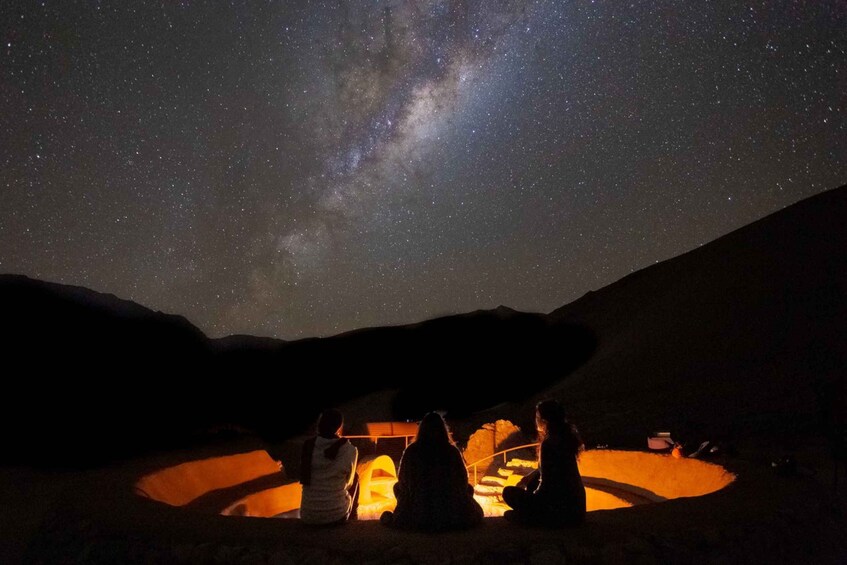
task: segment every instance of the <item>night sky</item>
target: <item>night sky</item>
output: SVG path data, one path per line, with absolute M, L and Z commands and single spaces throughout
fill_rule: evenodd
M 417 0 L 140 2 L 0 1 L 0 271 L 93 288 L 188 318 L 211 336 L 241 333 L 291 338 L 331 334 L 366 326 L 405 323 L 502 304 L 525 311 L 549 311 L 644 267 L 694 248 L 792 203 L 847 182 L 847 4 L 843 0 L 782 2 Z

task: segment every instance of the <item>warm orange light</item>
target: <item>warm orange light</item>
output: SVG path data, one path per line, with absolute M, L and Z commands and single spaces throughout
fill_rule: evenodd
M 140 478 L 135 485 L 136 493 L 174 506 L 188 506 L 200 511 L 212 511 L 226 515 L 267 517 L 282 516 L 297 517 L 301 495 L 301 486 L 295 482 L 287 482 L 276 461 L 264 451 L 260 450 L 241 454 L 198 460 L 163 469 Z M 580 454 L 579 467 L 585 485 L 588 511 L 617 508 L 684 497 L 702 496 L 717 491 L 731 483 L 736 477 L 720 466 L 696 459 L 631 451 L 591 450 Z M 359 501 L 359 519 L 377 519 L 386 510 L 393 510 L 396 505 L 393 488 L 397 480 L 394 462 L 387 454 L 361 460 L 357 470 L 360 482 Z M 520 479 L 537 466 L 537 462 L 525 459 L 511 458 L 492 476 L 484 476 L 475 487 L 475 497 L 484 509 L 486 516 L 499 516 L 507 509 L 500 496 L 503 487 L 516 484 Z
M 359 498 L 358 519 L 363 520 L 378 519 L 385 510 L 395 510 L 396 502 L 393 489 L 397 482 L 396 469 L 393 460 L 386 455 L 381 455 L 374 458 L 368 458 L 360 462 L 357 469 L 359 480 Z
M 701 496 L 721 489 L 733 481 L 736 477 L 717 465 L 694 459 L 642 452 L 591 450 L 580 454 L 579 466 L 586 492 L 586 505 L 588 511 L 620 508 L 683 497 Z M 524 476 L 538 465 L 535 461 L 513 458 L 498 469 L 496 476 L 489 475 L 482 477 L 475 487 L 475 498 L 483 508 L 486 516 L 501 516 L 509 507 L 502 502 L 501 494 L 503 487 L 515 484 Z
M 237 486 L 260 477 L 278 475 L 282 478 L 279 462 L 273 460 L 265 450 L 256 450 L 251 452 L 192 461 L 166 468 L 145 476 L 138 480 L 135 485 L 136 493 L 173 506 L 185 506 L 208 492 Z
M 687 458 L 676 458 L 672 456 L 636 451 L 591 450 L 583 453 L 579 461 L 580 472 L 586 485 L 598 489 L 608 489 L 621 488 L 648 501 L 656 502 L 683 497 L 701 496 L 720 490 L 735 480 L 735 475 L 726 471 L 723 467 L 697 459 Z

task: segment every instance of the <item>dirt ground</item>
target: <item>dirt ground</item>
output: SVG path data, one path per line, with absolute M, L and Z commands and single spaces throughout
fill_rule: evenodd
M 832 463 L 820 449 L 799 454 L 796 467 L 774 467 L 769 453 L 747 449 L 721 463 L 739 478 L 727 488 L 713 494 L 624 509 L 590 512 L 585 527 L 562 530 L 533 529 L 510 524 L 499 518 L 487 518 L 482 527 L 462 532 L 428 534 L 390 530 L 375 522 L 359 522 L 333 528 L 312 528 L 291 520 L 225 517 L 193 513 L 135 496 L 131 488 L 135 478 L 153 467 L 172 464 L 191 454 L 172 454 L 93 471 L 47 473 L 18 468 L 1 469 L 0 560 L 4 563 L 503 563 L 735 562 L 844 563 L 847 559 L 847 473 L 842 468 L 836 491 Z

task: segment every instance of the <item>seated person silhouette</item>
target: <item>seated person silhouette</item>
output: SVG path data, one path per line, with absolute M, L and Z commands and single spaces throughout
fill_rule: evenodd
M 584 445 L 575 427 L 568 422 L 562 405 L 554 400 L 546 400 L 536 405 L 536 426 L 541 440 L 538 471 L 527 483 L 503 488 L 503 499 L 512 509 L 503 514 L 507 520 L 531 525 L 548 526 L 576 525 L 585 521 L 586 501 L 585 491 L 577 464 L 578 456 Z
M 380 519 L 383 524 L 398 528 L 428 531 L 439 531 L 463 529 L 480 524 L 483 516 L 482 507 L 473 499 L 473 489 L 468 482 L 468 474 L 461 454 L 451 439 L 446 423 L 440 414 L 432 412 L 426 415 L 421 422 L 414 442 L 405 449 L 401 459 L 397 482 L 394 488 L 397 504 L 394 512 L 384 512 Z
M 335 409 L 327 409 L 322 412 L 317 423 L 317 436 L 306 441 L 303 446 L 301 457 L 300 481 L 303 486 L 300 510 L 300 518 L 304 523 L 317 525 L 340 524 L 355 518 L 358 500 L 358 482 L 356 472 L 358 450 L 346 439 L 340 437 L 343 426 L 343 417 L 341 412 Z

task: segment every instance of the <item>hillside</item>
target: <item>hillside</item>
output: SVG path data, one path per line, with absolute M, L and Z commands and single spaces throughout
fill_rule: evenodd
M 587 435 L 597 443 L 620 442 L 641 446 L 650 431 L 671 428 L 678 436 L 692 440 L 721 437 L 727 440 L 743 436 L 782 444 L 804 442 L 807 435 L 829 437 L 845 429 L 844 373 L 847 357 L 847 186 L 805 200 L 685 254 L 642 270 L 550 313 L 551 320 L 589 327 L 597 338 L 597 349 L 590 360 L 545 393 L 563 398 Z M 529 404 L 505 409 L 527 411 Z
M 152 437 L 163 438 L 190 425 L 178 408 L 189 401 L 195 368 L 201 366 L 208 353 L 207 338 L 184 318 L 152 311 L 135 303 L 80 287 L 55 284 L 14 275 L 0 275 L 0 311 L 4 312 L 0 337 L 5 365 L 5 385 L 15 395 L 0 414 L 6 438 L 0 458 L 8 460 L 48 460 L 64 465 L 96 460 L 114 453 L 129 453 Z M 170 387 L 175 379 L 183 380 L 186 386 Z
M 808 436 L 837 440 L 844 431 L 844 368 L 847 364 L 847 260 L 847 186 L 800 202 L 693 251 L 635 273 L 546 315 L 523 313 L 502 307 L 401 326 L 365 329 L 327 338 L 289 342 L 243 335 L 211 341 L 186 320 L 82 288 L 52 284 L 13 275 L 0 275 L 0 303 L 5 319 L 0 337 L 8 367 L 22 367 L 8 378 L 17 388 L 16 401 L 0 418 L 11 437 L 2 457 L 79 463 L 203 439 L 216 430 L 252 430 L 273 441 L 302 432 L 325 405 L 346 404 L 359 419 L 416 418 L 429 409 L 443 409 L 469 429 L 484 420 L 502 416 L 531 427 L 532 404 L 542 396 L 562 397 L 589 442 L 641 446 L 648 432 L 669 428 L 681 439 L 752 437 L 796 444 Z
M 7 366 L 21 368 L 7 377 L 15 386 L 16 401 L 0 414 L 0 423 L 11 432 L 0 459 L 64 465 L 87 465 L 148 451 L 191 444 L 247 431 L 275 441 L 304 431 L 322 408 L 377 391 L 392 390 L 392 417 L 413 418 L 436 406 L 459 416 L 504 402 L 530 396 L 588 358 L 593 350 L 593 337 L 581 327 L 550 323 L 546 315 L 521 313 L 505 308 L 446 317 L 411 325 L 358 330 L 333 337 L 292 342 L 249 336 L 210 340 L 183 318 L 153 311 L 131 302 L 87 289 L 39 281 L 16 275 L 0 275 L 0 303 L 5 319 L 0 337 Z M 515 374 L 529 370 L 536 376 L 509 389 L 492 388 L 481 394 L 473 387 L 482 377 L 500 373 Z

